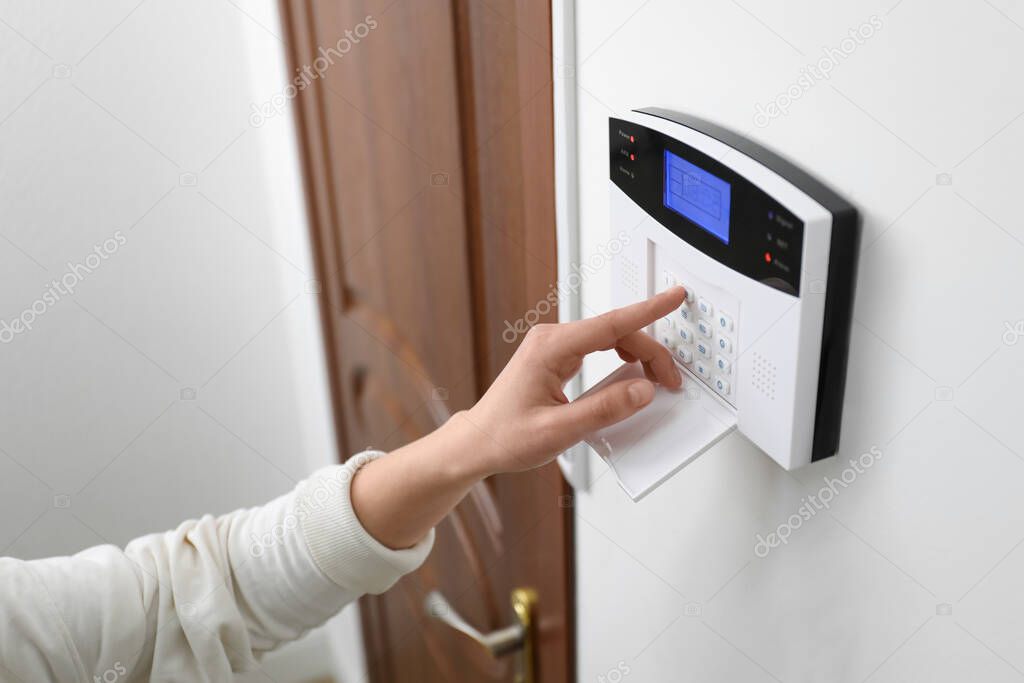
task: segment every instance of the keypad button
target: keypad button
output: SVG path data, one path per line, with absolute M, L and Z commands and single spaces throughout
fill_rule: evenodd
M 681 341 L 688 344 L 694 342 L 694 335 L 692 329 L 686 326 L 680 326 L 678 329 L 678 335 Z
M 681 346 L 676 349 L 676 356 L 682 363 L 687 364 L 692 363 L 693 359 L 693 355 L 692 351 L 689 347 Z
M 675 323 L 671 316 L 666 316 L 661 319 L 661 324 L 667 329 L 671 330 L 675 328 Z
M 702 336 L 710 339 L 713 335 L 713 328 L 711 323 L 706 320 L 702 319 L 698 321 L 698 325 L 697 327 Z
M 697 360 L 695 364 L 694 363 L 694 368 L 698 375 L 707 379 L 709 379 L 711 375 L 711 370 L 710 366 L 701 360 Z
M 731 370 L 731 363 L 729 359 L 721 355 L 717 355 L 715 359 L 715 366 L 721 373 L 729 374 Z
M 695 300 L 695 296 L 690 286 L 683 283 L 682 287 L 683 286 L 686 294 L 685 299 L 685 303 L 691 303 Z
M 724 332 L 731 332 L 733 329 L 733 321 L 730 315 L 719 312 L 717 319 L 718 328 Z
M 701 314 L 709 317 L 713 315 L 713 307 L 710 301 L 704 298 L 699 298 L 697 306 L 698 310 Z
M 726 337 L 719 335 L 717 341 L 717 345 L 720 351 L 727 353 L 731 353 L 732 349 L 732 344 L 730 339 Z
M 658 333 L 658 339 L 662 344 L 671 349 L 675 348 L 678 342 L 678 335 L 666 327 L 663 327 Z
M 693 318 L 693 313 L 688 306 L 684 304 L 679 310 L 679 316 L 683 321 L 690 322 Z
M 729 382 L 725 379 L 721 377 L 716 377 L 713 383 L 714 388 L 722 395 L 729 395 L 730 391 L 730 386 Z
M 702 340 L 697 342 L 696 347 L 697 353 L 702 357 L 709 360 L 712 356 L 711 348 L 709 343 Z

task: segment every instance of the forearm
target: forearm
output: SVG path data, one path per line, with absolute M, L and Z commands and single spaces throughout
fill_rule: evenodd
M 0 612 L 10 624 L 0 635 L 0 679 L 86 681 L 112 670 L 124 681 L 229 680 L 233 672 L 255 667 L 257 656 L 321 623 L 363 593 L 383 593 L 404 574 L 418 567 L 432 547 L 429 531 L 412 549 L 388 550 L 359 525 L 351 501 L 352 472 L 377 454 L 362 452 L 345 465 L 320 469 L 289 493 L 259 507 L 186 522 L 173 531 L 141 537 L 122 550 L 113 546 L 96 547 L 74 556 L 26 562 L 0 557 Z
M 445 425 L 424 437 L 404 446 L 362 467 L 352 481 L 352 504 L 360 523 L 375 538 L 389 548 L 406 548 L 418 542 L 464 497 L 475 483 L 489 474 L 485 452 L 490 447 L 489 440 L 463 413 L 457 413 Z

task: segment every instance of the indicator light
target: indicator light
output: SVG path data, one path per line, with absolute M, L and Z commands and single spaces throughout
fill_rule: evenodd
M 630 136 L 630 142 L 633 143 L 635 142 L 635 136 L 631 135 Z
M 630 155 L 630 159 L 631 161 L 635 161 L 635 154 L 631 153 Z
M 771 263 L 772 261 L 772 257 L 771 253 L 766 251 L 764 254 L 764 259 L 766 263 Z

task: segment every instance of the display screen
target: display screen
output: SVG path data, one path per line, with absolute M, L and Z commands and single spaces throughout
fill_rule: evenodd
M 730 184 L 680 157 L 666 149 L 664 153 L 664 205 L 690 220 L 725 243 L 729 243 L 730 197 L 731 193 Z

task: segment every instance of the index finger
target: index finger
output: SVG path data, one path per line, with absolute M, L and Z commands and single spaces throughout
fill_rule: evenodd
M 649 325 L 680 307 L 685 299 L 686 293 L 683 287 L 675 286 L 644 301 L 610 311 L 598 316 L 566 324 L 567 342 L 574 352 L 585 353 L 612 348 L 618 340 Z

